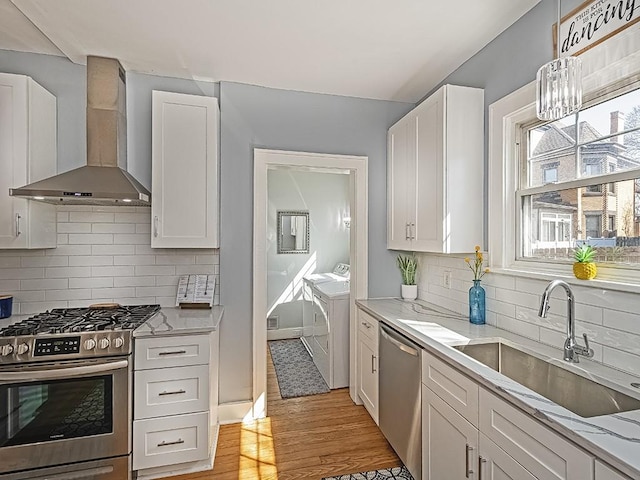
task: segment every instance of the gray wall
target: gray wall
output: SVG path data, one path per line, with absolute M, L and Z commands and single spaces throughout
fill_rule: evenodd
M 225 315 L 221 330 L 221 350 L 220 395 L 221 403 L 251 399 L 252 390 L 252 261 L 253 147 L 337 154 L 367 155 L 369 160 L 369 296 L 399 295 L 399 278 L 388 273 L 396 270 L 393 253 L 386 250 L 386 130 L 413 107 L 409 104 L 279 90 L 226 82 L 221 82 L 220 91 L 222 124 L 221 145 L 221 302 L 225 307 Z

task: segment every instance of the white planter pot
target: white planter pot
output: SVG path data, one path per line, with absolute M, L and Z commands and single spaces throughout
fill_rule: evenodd
M 415 300 L 417 297 L 417 285 L 403 285 L 405 284 L 401 285 L 401 295 L 403 299 L 410 300 Z

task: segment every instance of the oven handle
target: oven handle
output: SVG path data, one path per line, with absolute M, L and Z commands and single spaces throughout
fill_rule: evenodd
M 12 372 L 0 372 L 0 382 L 30 381 L 56 379 L 99 373 L 109 372 L 122 369 L 128 367 L 129 363 L 127 359 L 118 361 L 84 366 L 64 367 L 64 366 L 49 370 L 22 371 Z
M 105 467 L 100 467 L 80 470 L 76 471 L 57 474 L 34 477 L 31 477 L 31 480 L 80 480 L 84 479 L 95 478 L 99 475 L 101 476 L 113 473 L 114 468 L 111 466 L 103 466 Z

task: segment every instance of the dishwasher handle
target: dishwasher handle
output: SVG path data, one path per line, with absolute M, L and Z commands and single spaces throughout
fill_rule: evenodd
M 384 325 L 380 325 L 380 332 L 384 339 L 386 340 L 403 352 L 413 356 L 418 356 L 419 352 L 418 349 L 412 347 L 395 338 L 393 331 L 388 329 Z

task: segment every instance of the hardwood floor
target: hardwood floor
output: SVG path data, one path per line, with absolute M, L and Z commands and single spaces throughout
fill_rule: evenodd
M 353 404 L 346 389 L 334 390 L 330 393 L 289 399 L 281 399 L 273 366 L 270 356 L 268 362 L 268 417 L 246 424 L 234 424 L 221 426 L 213 471 L 172 477 L 171 480 L 267 480 L 320 479 L 324 477 L 392 467 L 400 465 L 400 461 L 364 408 Z

